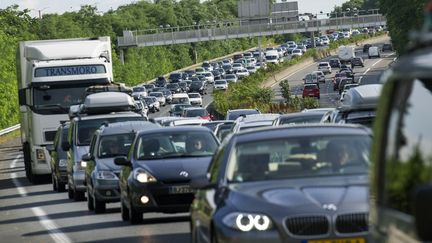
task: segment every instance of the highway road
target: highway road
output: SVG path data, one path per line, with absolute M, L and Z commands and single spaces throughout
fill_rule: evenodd
M 1 242 L 118 242 L 122 241 L 158 243 L 167 242 L 190 242 L 188 214 L 145 214 L 145 221 L 140 225 L 131 225 L 127 222 L 122 222 L 120 215 L 119 203 L 107 204 L 107 213 L 99 215 L 89 212 L 85 201 L 75 202 L 67 198 L 67 193 L 54 193 L 51 184 L 32 185 L 25 178 L 23 160 L 18 137 L 0 145 L 0 228 Z M 355 68 L 356 77 L 360 80 L 361 84 L 377 83 L 381 74 L 393 60 L 392 53 L 386 53 L 379 59 L 366 59 L 364 68 Z M 333 107 L 337 105 L 338 94 L 332 91 L 330 76 L 328 74 L 326 83 L 321 86 L 322 93 L 320 103 L 322 107 Z M 294 93 L 299 94 L 302 83 L 302 79 L 307 73 L 316 70 L 316 63 L 292 74 L 288 78 Z M 169 104 L 160 111 L 150 116 L 168 116 Z M 212 101 L 210 93 L 204 97 L 204 107 Z M 274 85 L 274 89 L 277 95 L 274 100 L 281 99 L 278 85 Z

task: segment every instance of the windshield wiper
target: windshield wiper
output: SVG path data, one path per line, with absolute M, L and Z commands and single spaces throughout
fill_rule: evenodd
M 52 108 L 54 107 L 59 108 L 63 111 L 67 113 L 69 112 L 69 107 L 62 106 L 61 104 L 47 104 L 43 105 L 35 105 L 34 107 L 38 109 L 43 108 L 41 109 L 48 108 Z

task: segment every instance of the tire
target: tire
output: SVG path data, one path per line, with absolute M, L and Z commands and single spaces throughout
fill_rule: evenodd
M 93 200 L 94 201 L 93 197 L 89 192 L 88 187 L 87 190 L 87 206 L 89 211 L 93 211 L 94 209 L 94 204 Z
M 66 187 L 65 183 L 59 182 L 57 179 L 57 188 L 58 192 L 64 192 L 66 191 Z
M 68 197 L 69 199 L 73 199 L 74 197 L 74 190 L 73 192 L 72 188 L 70 184 L 68 184 Z
M 123 221 L 129 221 L 129 210 L 121 198 L 121 216 Z
M 73 190 L 73 197 L 74 201 L 83 201 L 85 198 L 85 192 L 83 191 L 79 191 Z
M 138 211 L 134 209 L 132 205 L 130 205 L 129 212 L 129 220 L 131 224 L 138 224 L 142 223 L 143 219 L 143 213 Z
M 106 203 L 99 200 L 95 197 L 93 197 L 94 208 L 94 212 L 97 214 L 100 214 L 105 212 L 106 210 Z
M 58 184 L 56 179 L 55 178 L 54 173 L 53 171 L 51 175 L 52 179 L 52 187 L 54 192 L 58 192 L 59 191 L 58 188 Z

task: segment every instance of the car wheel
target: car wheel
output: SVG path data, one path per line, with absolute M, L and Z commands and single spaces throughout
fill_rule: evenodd
M 128 221 L 129 219 L 129 210 L 126 206 L 122 199 L 121 200 L 121 216 L 123 221 Z
M 131 224 L 137 224 L 142 223 L 143 219 L 143 213 L 138 211 L 135 209 L 134 209 L 133 205 L 130 205 L 129 212 L 129 220 Z
M 53 171 L 52 173 L 52 187 L 54 192 L 58 192 L 57 181 L 55 178 L 54 173 Z
M 81 201 L 85 199 L 85 192 L 83 191 L 79 191 L 73 190 L 73 197 L 74 201 Z
M 73 199 L 74 197 L 74 190 L 73 192 L 72 188 L 70 184 L 68 184 L 68 197 L 69 199 Z
M 58 192 L 65 192 L 66 190 L 65 186 L 66 187 L 65 183 L 59 182 L 61 181 L 56 180 L 57 184 L 57 188 Z
M 214 228 L 213 228 L 211 232 L 211 243 L 218 243 L 217 235 L 216 234 Z
M 100 214 L 105 212 L 106 210 L 106 203 L 99 200 L 95 197 L 93 199 L 94 206 L 94 210 L 96 214 Z
M 87 187 L 87 206 L 89 211 L 93 211 L 94 209 L 94 204 L 93 200 L 94 200 L 92 195 L 89 193 L 89 189 Z

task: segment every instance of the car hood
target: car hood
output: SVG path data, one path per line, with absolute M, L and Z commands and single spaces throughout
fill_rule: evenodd
M 324 177 L 304 179 L 276 180 L 272 181 L 254 182 L 234 184 L 230 185 L 229 202 L 234 207 L 237 205 L 248 205 L 247 209 L 241 207 L 237 210 L 260 211 L 264 208 L 275 210 L 291 211 L 295 213 L 317 213 L 328 212 L 328 209 L 323 209 L 329 205 L 335 206 L 337 211 L 349 211 L 354 209 L 357 211 L 368 211 L 368 178 L 365 174 L 356 176 L 330 177 Z
M 98 159 L 96 165 L 97 170 L 100 171 L 120 171 L 122 167 L 114 164 L 114 158 L 104 158 L 102 159 Z
M 197 157 L 175 158 L 166 159 L 150 160 L 143 160 L 134 162 L 134 168 L 141 168 L 147 171 L 152 175 L 159 181 L 168 182 L 189 182 L 191 178 L 197 177 L 206 173 L 209 164 L 212 156 L 207 156 L 205 157 Z

